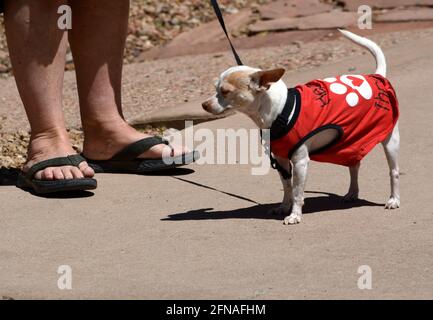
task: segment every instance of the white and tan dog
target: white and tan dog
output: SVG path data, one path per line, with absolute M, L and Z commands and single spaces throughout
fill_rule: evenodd
M 229 69 L 222 73 L 216 85 L 217 93 L 203 104 L 203 108 L 207 111 L 214 114 L 220 114 L 230 109 L 238 111 L 247 115 L 262 129 L 270 129 L 274 122 L 284 109 L 288 98 L 288 88 L 281 79 L 284 73 L 284 69 L 266 70 L 265 71 L 245 66 L 237 66 Z M 304 192 L 307 175 L 307 170 L 311 153 L 331 144 L 339 135 L 338 129 L 328 128 L 317 133 L 307 139 L 288 157 L 275 157 L 280 166 L 284 168 L 287 172 L 291 172 L 293 167 L 293 184 L 291 178 L 285 178 L 280 174 L 284 190 L 284 198 L 281 205 L 273 210 L 273 214 L 283 214 L 288 216 L 284 219 L 284 224 L 296 224 L 302 221 L 302 208 L 304 204 Z M 391 195 L 386 204 L 386 209 L 397 209 L 400 205 L 398 156 L 400 139 L 399 135 L 398 124 L 395 124 L 390 133 L 380 141 L 383 145 L 390 169 Z M 376 57 L 377 67 L 376 74 L 386 78 L 386 64 L 384 54 L 377 44 L 367 39 L 344 30 L 340 30 L 345 36 L 354 42 L 368 49 Z M 358 178 L 360 164 L 349 166 L 350 174 L 350 185 L 348 193 L 344 198 L 347 202 L 357 200 L 359 195 Z M 293 111 L 289 116 L 288 123 L 294 115 Z

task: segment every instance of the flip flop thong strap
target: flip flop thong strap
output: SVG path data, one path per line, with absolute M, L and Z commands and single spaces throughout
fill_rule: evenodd
M 120 161 L 129 161 L 137 159 L 139 156 L 153 147 L 162 144 L 169 145 L 168 141 L 160 137 L 151 137 L 143 139 L 131 144 L 115 155 L 111 160 Z
M 72 155 L 65 157 L 54 158 L 40 162 L 31 167 L 29 171 L 26 173 L 26 177 L 30 179 L 33 178 L 34 174 L 40 171 L 50 167 L 71 166 L 78 167 L 82 162 L 86 161 L 83 157 L 77 154 L 76 155 Z

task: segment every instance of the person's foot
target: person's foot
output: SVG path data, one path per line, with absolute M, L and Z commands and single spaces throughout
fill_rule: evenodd
M 83 154 L 87 159 L 98 160 L 109 160 L 117 153 L 129 145 L 135 142 L 151 136 L 139 132 L 123 121 L 119 121 L 118 123 L 108 125 L 103 128 L 94 129 L 90 130 L 86 130 L 83 148 Z M 146 159 L 159 159 L 166 154 L 164 151 L 167 146 L 163 144 L 152 147 L 152 148 L 142 154 L 141 154 L 139 158 Z M 173 151 L 171 155 L 175 157 L 190 152 L 186 147 L 172 145 Z
M 76 154 L 76 152 L 72 147 L 66 133 L 62 136 L 57 134 L 49 134 L 39 135 L 35 137 L 32 137 L 29 145 L 28 152 L 27 161 L 23 168 L 24 173 L 28 171 L 31 167 L 39 162 L 59 157 L 63 157 Z M 45 169 L 38 172 L 34 175 L 34 179 L 41 180 L 54 180 L 75 179 L 92 178 L 95 174 L 93 170 L 86 162 L 82 162 L 78 168 L 73 166 L 51 167 Z

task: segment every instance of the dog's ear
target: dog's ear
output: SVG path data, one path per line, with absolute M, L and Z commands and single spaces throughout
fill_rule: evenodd
M 278 82 L 283 76 L 285 72 L 285 70 L 281 68 L 269 70 L 260 71 L 256 72 L 251 75 L 251 88 L 257 91 L 265 91 L 269 89 L 272 84 Z

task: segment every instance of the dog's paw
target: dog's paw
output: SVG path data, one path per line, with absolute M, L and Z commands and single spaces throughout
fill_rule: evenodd
M 280 206 L 272 209 L 269 212 L 270 215 L 275 215 L 277 216 L 290 214 L 291 210 L 291 204 L 281 204 Z
M 391 197 L 388 201 L 386 205 L 385 204 L 385 209 L 391 210 L 396 209 L 400 207 L 400 200 L 394 197 Z
M 350 191 L 343 197 L 342 198 L 342 202 L 347 203 L 349 203 L 356 202 L 359 198 L 358 194 L 360 194 L 356 191 Z
M 284 224 L 287 225 L 292 225 L 299 224 L 302 220 L 302 215 L 300 214 L 291 214 L 291 215 L 285 218 L 284 220 Z

